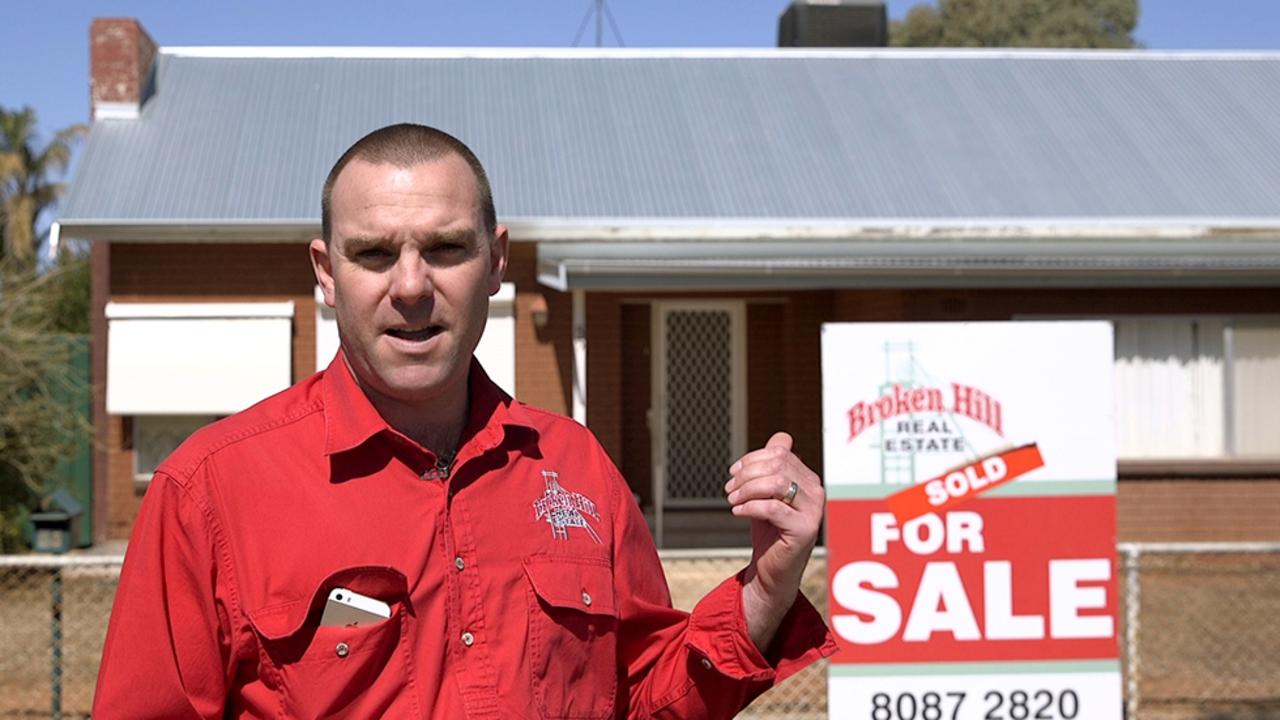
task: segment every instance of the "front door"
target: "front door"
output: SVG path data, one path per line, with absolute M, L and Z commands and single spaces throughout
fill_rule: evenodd
M 664 531 L 664 510 L 675 508 L 724 507 L 723 484 L 728 480 L 728 466 L 745 452 L 745 307 L 742 301 L 710 300 L 656 301 L 653 318 L 654 380 L 652 384 L 654 417 L 653 455 L 656 540 L 662 547 Z

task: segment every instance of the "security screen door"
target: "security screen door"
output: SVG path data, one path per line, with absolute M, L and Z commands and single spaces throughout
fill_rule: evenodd
M 653 400 L 655 431 L 653 437 L 656 531 L 661 544 L 664 509 L 674 508 L 724 507 L 723 487 L 729 465 L 745 452 L 745 309 L 742 301 L 688 301 L 655 302 L 653 330 L 654 365 Z

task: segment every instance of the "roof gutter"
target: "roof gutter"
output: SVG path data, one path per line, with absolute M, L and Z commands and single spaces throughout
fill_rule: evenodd
M 685 244 L 707 241 L 729 242 L 903 240 L 927 239 L 961 241 L 981 239 L 1138 239 L 1155 241 L 1228 236 L 1280 240 L 1280 217 L 1196 217 L 1026 218 L 903 218 L 899 217 L 840 219 L 823 218 L 625 217 L 580 217 L 510 216 L 500 218 L 516 242 L 677 242 Z M 240 219 L 198 218 L 152 219 L 101 219 L 64 217 L 60 219 L 61 232 L 71 238 L 155 242 L 309 240 L 320 233 L 318 218 Z
M 241 221 L 214 219 L 177 219 L 135 220 L 63 218 L 59 221 L 61 236 L 85 240 L 188 243 L 193 242 L 305 242 L 320 235 L 319 220 L 303 219 L 262 220 Z
M 860 287 L 1171 286 L 1201 285 L 1266 286 L 1280 283 L 1280 238 L 1229 237 L 1151 240 L 1127 238 L 1017 239 L 983 238 L 960 241 L 924 239 L 763 242 L 662 242 L 540 243 L 537 270 L 539 282 L 557 290 L 725 289 L 729 290 L 849 288 Z
M 1280 239 L 1280 217 L 1205 217 L 1194 216 L 1136 217 L 1094 218 L 1020 218 L 1016 217 L 954 218 L 905 218 L 899 217 L 842 219 L 820 218 L 706 218 L 634 217 L 600 218 L 510 217 L 501 219 L 516 240 L 568 242 L 663 241 L 752 241 L 933 239 L 966 240 L 993 238 L 1048 240 L 1089 238 L 1106 239 L 1126 238 L 1156 240 L 1216 237 L 1226 235 Z

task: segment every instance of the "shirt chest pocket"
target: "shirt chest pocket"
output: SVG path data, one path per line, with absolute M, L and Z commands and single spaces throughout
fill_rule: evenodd
M 412 683 L 408 639 L 412 619 L 405 575 L 390 567 L 353 567 L 334 572 L 319 584 L 309 597 L 248 612 L 259 641 L 264 678 L 281 694 L 281 715 L 289 718 L 354 717 L 419 717 L 418 704 Z M 391 608 L 390 618 L 373 624 L 349 627 L 320 627 L 319 622 L 330 590 L 340 587 L 386 602 Z
M 543 717 L 581 720 L 612 717 L 617 689 L 617 612 L 611 567 L 606 560 L 563 556 L 531 556 L 524 559 L 524 570 L 529 582 L 529 656 L 533 696 Z

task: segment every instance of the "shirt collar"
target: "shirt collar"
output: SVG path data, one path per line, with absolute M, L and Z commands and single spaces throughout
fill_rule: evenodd
M 324 453 L 330 456 L 358 448 L 380 432 L 395 432 L 377 411 L 352 375 L 343 354 L 339 351 L 326 370 L 323 385 L 325 429 Z M 537 429 L 527 412 L 488 377 L 478 361 L 473 356 L 468 375 L 469 408 L 468 419 L 459 445 L 478 442 L 482 445 L 481 452 L 498 446 L 504 440 L 505 428 L 521 428 L 536 437 Z

